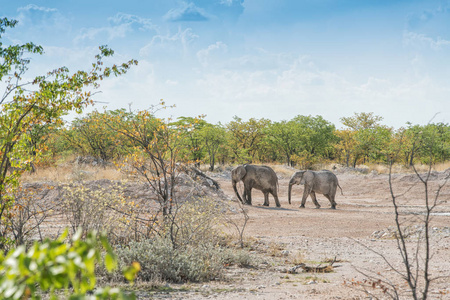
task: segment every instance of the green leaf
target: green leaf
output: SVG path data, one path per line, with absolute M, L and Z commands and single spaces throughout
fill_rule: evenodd
M 105 256 L 105 266 L 109 272 L 113 271 L 117 266 L 117 260 L 115 256 L 112 252 L 108 252 Z
M 128 281 L 133 282 L 136 277 L 137 273 L 139 272 L 141 268 L 139 263 L 137 262 L 133 262 L 131 266 L 126 267 L 123 272 L 124 276 Z

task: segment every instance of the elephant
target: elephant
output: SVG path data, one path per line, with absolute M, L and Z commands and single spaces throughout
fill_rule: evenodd
M 273 169 L 267 166 L 262 166 L 247 164 L 246 164 L 235 167 L 232 171 L 232 186 L 239 200 L 244 204 L 252 205 L 251 190 L 254 188 L 262 191 L 264 195 L 264 206 L 269 206 L 269 193 L 273 195 L 277 207 L 281 206 L 277 195 L 278 179 L 276 174 Z M 235 185 L 242 180 L 244 184 L 243 200 L 240 196 Z
M 291 203 L 291 196 L 292 186 L 295 184 L 304 184 L 305 186 L 301 203 L 300 208 L 304 208 L 307 197 L 310 195 L 314 204 L 315 204 L 316 208 L 321 208 L 316 198 L 316 193 L 322 194 L 330 201 L 331 205 L 331 209 L 336 209 L 335 195 L 338 186 L 341 190 L 342 195 L 342 189 L 339 184 L 336 175 L 330 171 L 326 170 L 318 171 L 305 170 L 307 171 L 297 171 L 291 178 L 289 182 L 288 199 L 290 205 Z

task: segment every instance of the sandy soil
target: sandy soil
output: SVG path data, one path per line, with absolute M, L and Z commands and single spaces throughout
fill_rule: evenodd
M 254 240 L 260 245 L 256 253 L 267 257 L 269 262 L 256 269 L 243 269 L 233 268 L 228 271 L 227 280 L 202 284 L 182 285 L 169 285 L 174 289 L 187 288 L 186 292 L 173 292 L 152 296 L 175 299 L 372 299 L 370 295 L 362 291 L 362 284 L 351 284 L 373 278 L 378 274 L 392 282 L 400 284 L 399 289 L 402 298 L 408 299 L 408 288 L 393 268 L 404 271 L 398 249 L 396 239 L 392 238 L 392 226 L 394 226 L 394 210 L 388 184 L 388 175 L 366 174 L 347 172 L 337 172 L 338 179 L 345 195 L 336 195 L 337 209 L 331 211 L 329 201 L 322 195 L 318 195 L 318 200 L 323 208 L 315 209 L 311 199 L 307 199 L 306 208 L 299 209 L 303 187 L 294 185 L 292 205 L 288 204 L 287 195 L 289 176 L 280 177 L 279 184 L 281 208 L 276 208 L 273 200 L 270 196 L 270 207 L 262 207 L 263 197 L 261 191 L 253 190 L 253 206 L 245 206 L 250 217 L 245 233 L 245 238 Z M 441 190 L 439 198 L 441 202 L 435 211 L 432 221 L 432 245 L 431 276 L 436 277 L 444 277 L 433 282 L 431 288 L 430 299 L 450 299 L 450 183 Z M 401 204 L 400 210 L 407 214 L 407 220 L 420 220 L 424 202 L 424 189 L 415 174 L 394 174 L 393 179 L 394 192 Z M 286 272 L 301 260 L 309 266 L 326 266 L 328 261 L 336 258 L 333 273 L 304 273 L 300 267 L 298 274 L 290 274 Z M 434 197 L 437 186 L 443 183 L 443 179 L 450 170 L 434 174 L 430 179 L 430 198 Z M 230 181 L 226 176 L 213 176 L 220 184 L 223 190 L 230 200 L 235 199 Z M 387 297 L 380 288 L 369 288 L 369 292 L 383 299 Z M 412 234 L 407 246 L 414 246 L 417 242 L 417 235 Z M 384 261 L 383 256 L 390 263 L 391 267 Z

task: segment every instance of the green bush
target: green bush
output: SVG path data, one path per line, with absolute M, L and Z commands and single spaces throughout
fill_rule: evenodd
M 138 262 L 142 266 L 136 280 L 149 282 L 154 281 L 165 281 L 177 283 L 186 282 L 202 282 L 221 278 L 225 266 L 236 265 L 243 267 L 254 266 L 258 262 L 248 251 L 229 248 L 222 248 L 216 245 L 210 244 L 206 244 L 194 246 L 188 246 L 184 248 L 173 248 L 170 240 L 162 238 L 157 238 L 136 242 L 132 242 L 126 247 L 116 249 L 116 253 L 119 261 L 119 270 L 123 266 L 127 266 L 134 262 Z
M 141 270 L 138 275 L 137 279 L 144 281 L 163 280 L 177 283 L 190 281 L 193 282 L 200 282 L 210 280 L 219 276 L 222 265 L 221 261 L 216 254 L 214 247 L 187 247 L 183 249 L 174 249 L 170 240 L 162 238 L 151 239 L 135 242 L 131 242 L 128 247 L 116 249 L 119 260 L 119 267 L 126 266 L 135 261 L 141 265 Z

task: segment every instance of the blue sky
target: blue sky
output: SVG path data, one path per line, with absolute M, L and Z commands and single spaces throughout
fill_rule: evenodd
M 208 123 L 229 122 L 235 115 L 242 118 L 267 118 L 273 121 L 288 120 L 297 115 L 320 115 L 340 128 L 340 119 L 361 112 L 372 112 L 384 118 L 384 124 L 398 128 L 406 123 L 425 124 L 435 116 L 434 122 L 450 123 L 450 1 L 334 0 L 134 0 L 123 1 L 48 0 L 44 1 L 0 0 L 0 16 L 19 20 L 19 25 L 14 30 L 8 30 L 2 39 L 3 44 L 31 42 L 44 46 L 45 55 L 33 58 L 30 74 L 41 74 L 57 67 L 66 66 L 73 70 L 88 69 L 99 45 L 108 45 L 117 52 L 111 62 L 120 62 L 135 58 L 140 64 L 124 76 L 103 81 L 95 100 L 106 103 L 108 109 L 125 108 L 132 102 L 132 109 L 145 109 L 163 99 L 169 104 L 177 106 L 166 113 L 174 117 L 205 114 Z M 98 104 L 100 110 L 106 104 Z

